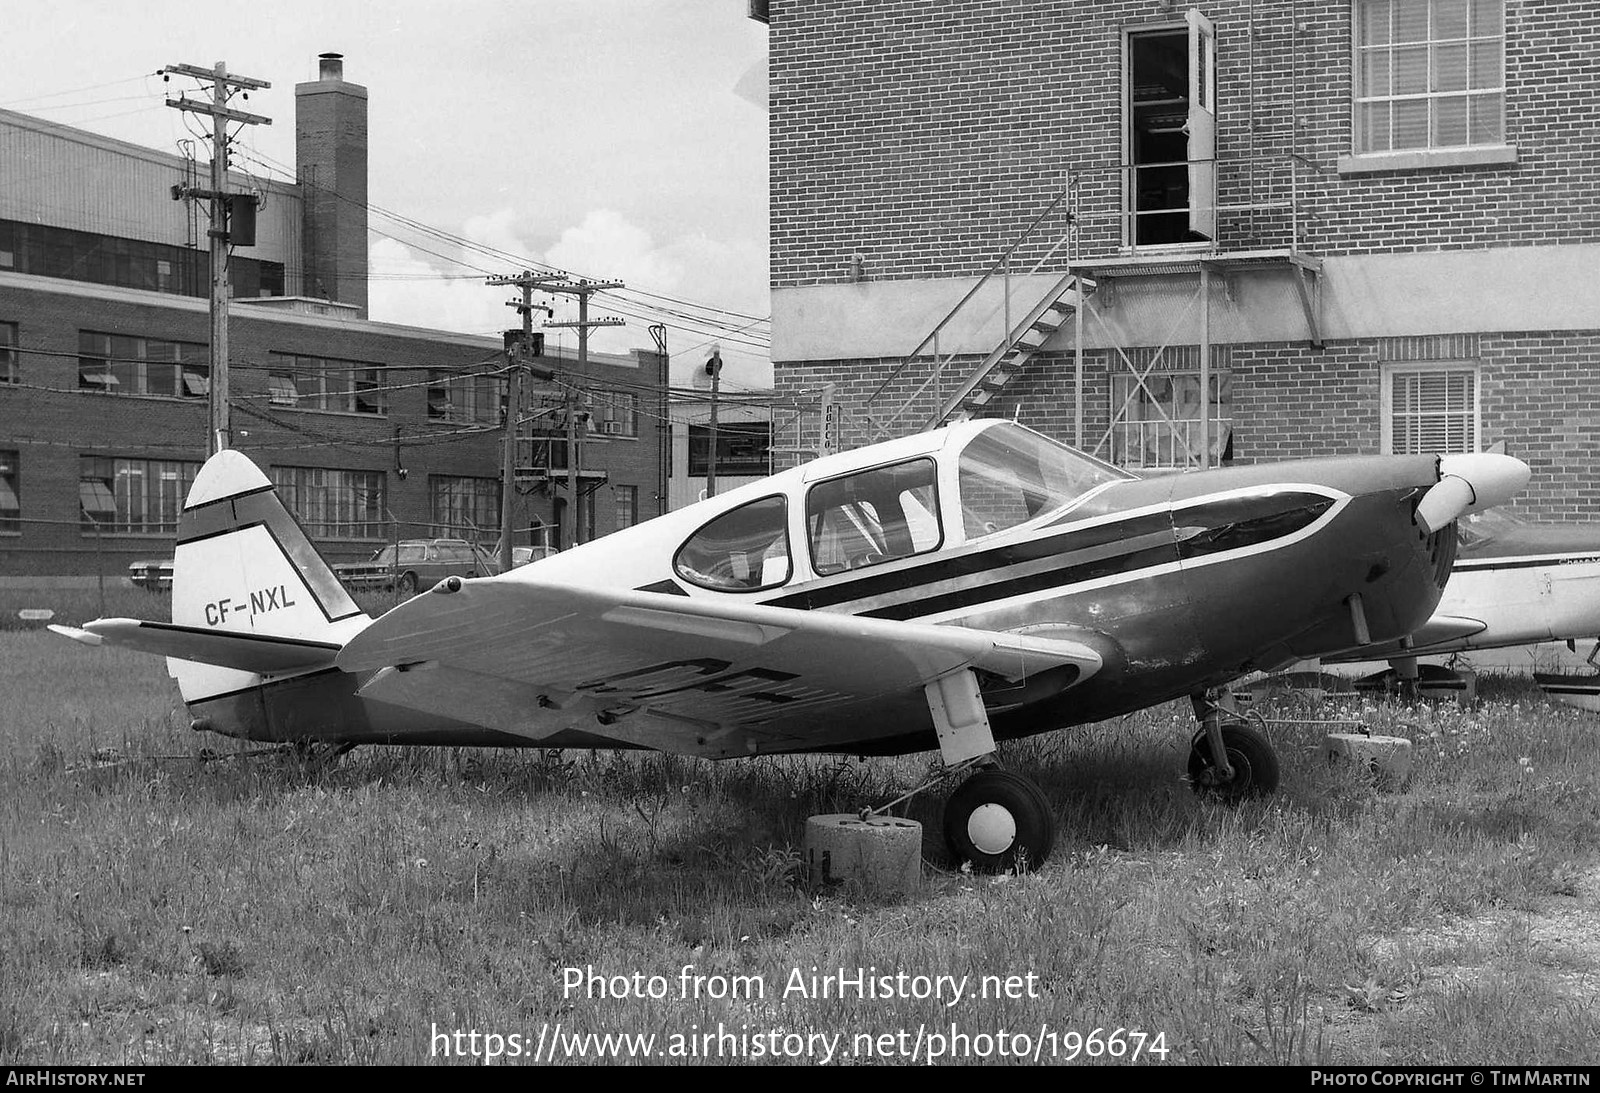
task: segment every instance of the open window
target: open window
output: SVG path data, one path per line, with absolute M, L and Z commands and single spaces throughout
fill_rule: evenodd
M 1126 66 L 1125 137 L 1128 167 L 1126 202 L 1130 212 L 1127 242 L 1140 246 L 1189 243 L 1214 239 L 1217 231 L 1216 154 L 1216 52 L 1214 24 L 1196 9 L 1188 10 L 1184 24 L 1127 31 L 1125 59 Z

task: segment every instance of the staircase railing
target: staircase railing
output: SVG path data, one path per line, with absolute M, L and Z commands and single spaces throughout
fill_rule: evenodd
M 940 343 L 942 334 L 979 296 L 983 288 L 998 277 L 1003 285 L 1002 302 L 982 318 L 982 322 L 991 319 L 997 311 L 1004 311 L 1002 351 L 1010 348 L 1028 330 L 1028 321 L 1013 326 L 1011 319 L 1011 282 L 1013 260 L 1019 250 L 1032 239 L 1041 227 L 1068 198 L 1069 190 L 1064 188 L 1027 226 L 949 311 L 900 362 L 864 403 L 864 415 L 879 437 L 891 436 L 893 426 L 928 388 L 938 381 L 950 364 L 963 354 L 958 350 L 944 356 Z M 907 399 L 885 418 L 877 420 L 870 411 L 876 401 L 911 365 L 924 356 L 931 347 L 934 364 L 932 371 Z M 1068 234 L 1062 234 L 1026 273 L 1030 276 L 1044 267 L 1068 242 Z M 1072 214 L 1069 209 L 1067 217 L 1067 233 L 1071 230 Z

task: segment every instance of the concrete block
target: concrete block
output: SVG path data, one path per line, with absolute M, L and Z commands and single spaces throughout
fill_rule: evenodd
M 916 890 L 921 880 L 922 825 L 916 821 L 895 817 L 875 816 L 864 819 L 855 814 L 826 814 L 808 817 L 804 842 L 804 852 L 810 883 L 817 886 L 854 882 L 876 893 L 908 893 Z

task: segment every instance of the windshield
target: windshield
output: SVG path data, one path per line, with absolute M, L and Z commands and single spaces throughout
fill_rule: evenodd
M 958 478 L 964 529 L 969 539 L 1008 529 L 1041 515 L 1065 507 L 1101 485 L 1135 477 L 1112 466 L 1078 452 L 1019 425 L 1008 423 L 984 430 L 969 443 L 960 456 Z

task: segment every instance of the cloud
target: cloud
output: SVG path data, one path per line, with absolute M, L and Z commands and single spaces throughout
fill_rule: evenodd
M 671 301 L 639 296 L 639 292 L 715 306 L 755 318 L 769 314 L 767 253 L 763 245 L 749 241 L 726 241 L 697 232 L 658 243 L 652 233 L 611 208 L 589 210 L 578 223 L 562 230 L 542 253 L 543 264 L 586 278 L 622 281 L 632 292 L 623 297 L 600 295 L 591 300 L 590 318 L 620 316 L 627 326 L 592 328 L 590 338 L 591 351 L 621 354 L 653 344 L 646 327 L 657 320 L 668 325 L 668 352 L 703 361 L 711 343 L 720 342 L 730 382 L 742 387 L 771 386 L 766 351 L 743 343 L 762 339 L 768 328 L 756 323 L 748 334 L 727 336 L 661 310 L 706 314 Z M 503 305 L 515 290 L 487 287 L 479 276 L 462 277 L 463 268 L 390 239 L 379 239 L 371 246 L 371 314 L 375 320 L 489 335 L 516 324 L 516 314 Z M 476 243 L 510 255 L 540 253 L 532 243 L 536 234 L 514 208 L 504 208 L 465 220 L 460 234 Z M 535 295 L 555 306 L 555 321 L 577 321 L 576 300 L 567 294 Z M 574 351 L 578 332 L 570 327 L 546 330 L 547 342 Z M 463 259 L 480 268 L 503 265 L 490 257 L 463 251 Z M 451 254 L 455 249 L 430 239 L 428 249 Z M 736 328 L 750 320 L 723 315 L 720 321 Z M 511 274 L 515 263 L 507 259 L 503 271 Z

